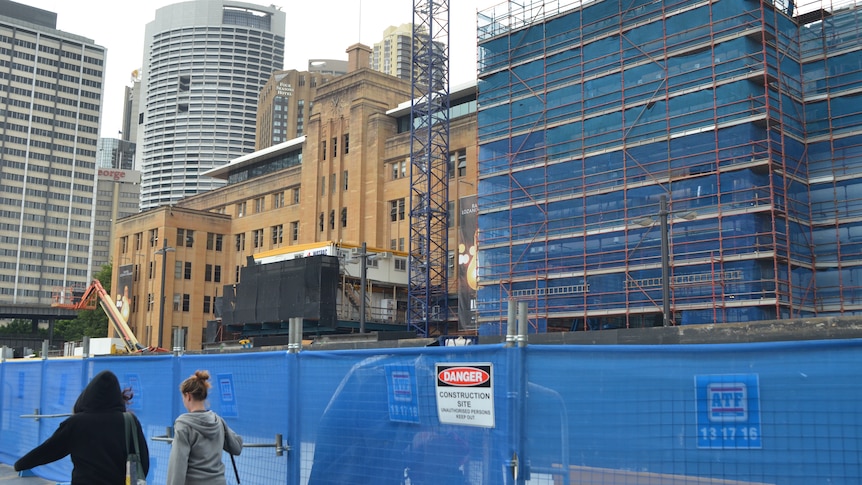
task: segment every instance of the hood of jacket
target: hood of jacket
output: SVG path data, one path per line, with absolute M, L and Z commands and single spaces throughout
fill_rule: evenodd
M 92 379 L 79 396 L 73 408 L 74 413 L 103 412 L 126 411 L 126 403 L 122 393 L 118 379 L 114 373 L 106 370 L 99 373 Z
M 200 412 L 192 412 L 181 414 L 177 419 L 177 423 L 181 423 L 185 424 L 196 431 L 209 440 L 223 440 L 222 436 L 223 430 L 223 425 L 220 419 L 215 412 L 209 410 Z

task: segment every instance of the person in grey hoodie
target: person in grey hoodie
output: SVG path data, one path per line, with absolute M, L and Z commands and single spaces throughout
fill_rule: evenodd
M 174 423 L 174 436 L 168 464 L 167 477 L 167 485 L 226 485 L 225 467 L 222 461 L 222 449 L 233 455 L 239 455 L 242 450 L 242 438 L 232 430 L 215 412 L 206 409 L 205 401 L 211 384 L 209 380 L 210 376 L 206 370 L 198 370 L 180 385 L 184 405 L 188 412 L 179 416 Z

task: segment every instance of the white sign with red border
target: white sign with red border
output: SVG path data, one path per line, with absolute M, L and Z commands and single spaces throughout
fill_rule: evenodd
M 441 424 L 450 424 L 491 428 L 495 427 L 494 408 L 493 375 L 491 363 L 437 363 L 436 368 L 436 395 L 438 418 Z

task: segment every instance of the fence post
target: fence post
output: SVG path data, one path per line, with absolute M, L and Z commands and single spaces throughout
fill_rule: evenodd
M 517 332 L 518 330 L 517 340 L 519 348 L 527 345 L 528 325 L 528 301 L 518 301 L 518 325 Z
M 507 453 L 508 460 L 506 464 L 508 476 L 513 484 L 523 484 L 529 477 L 529 462 L 525 455 L 525 434 L 524 425 L 526 390 L 526 374 L 525 369 L 527 321 L 527 302 L 519 302 L 510 298 L 508 308 L 507 339 L 505 346 L 508 353 L 507 359 L 509 372 L 507 386 L 509 435 L 510 449 Z
M 288 386 L 287 419 L 288 427 L 286 431 L 284 446 L 293 448 L 294 443 L 296 443 L 296 452 L 287 453 L 286 459 L 288 472 L 285 476 L 284 485 L 301 484 L 301 446 L 299 446 L 300 428 L 303 422 L 299 397 L 301 393 L 301 374 L 299 370 L 301 355 L 299 348 L 295 348 L 286 353 L 286 361 L 287 379 L 284 385 Z M 299 316 L 297 324 L 300 342 L 302 334 L 302 318 Z M 294 319 L 290 319 L 292 325 Z
M 516 319 L 517 309 L 516 300 L 509 297 L 507 307 L 507 329 L 506 334 L 505 347 L 513 347 L 516 337 Z

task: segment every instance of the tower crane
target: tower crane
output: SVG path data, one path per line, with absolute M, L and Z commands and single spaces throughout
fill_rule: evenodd
M 410 207 L 410 248 L 407 322 L 409 330 L 415 330 L 418 335 L 426 337 L 433 326 L 442 334 L 448 333 L 448 234 L 449 106 L 449 0 L 413 0 L 413 40 L 411 88 Z

